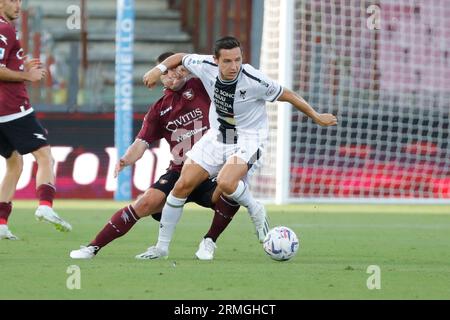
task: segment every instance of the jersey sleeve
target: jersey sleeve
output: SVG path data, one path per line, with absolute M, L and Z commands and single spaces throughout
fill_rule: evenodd
M 265 101 L 274 102 L 282 95 L 283 91 L 283 87 L 278 83 L 272 79 L 262 72 L 254 68 L 249 65 L 245 65 L 245 69 L 249 69 L 248 74 L 256 79 L 259 83 L 256 88 L 256 92 L 259 97 Z
M 0 67 L 5 67 L 12 49 L 16 40 L 16 36 L 12 28 L 8 25 L 4 23 L 0 23 Z
M 193 78 L 189 80 L 192 87 L 194 87 L 196 91 L 196 94 L 200 94 L 203 98 L 204 99 L 208 101 L 208 108 L 209 106 L 210 101 L 211 101 L 207 92 L 206 91 L 204 86 L 202 82 L 199 78 Z
M 144 118 L 142 126 L 136 138 L 136 139 L 140 139 L 144 141 L 149 145 L 156 141 L 160 140 L 162 138 L 162 134 L 163 130 L 161 130 L 158 119 L 159 119 L 157 112 L 158 107 L 161 103 L 162 99 L 155 103 L 152 107 L 147 113 Z
M 201 76 L 204 72 L 205 67 L 212 66 L 218 66 L 214 63 L 213 56 L 207 55 L 187 54 L 189 55 L 184 56 L 182 62 L 183 66 L 189 71 L 195 75 L 200 78 Z

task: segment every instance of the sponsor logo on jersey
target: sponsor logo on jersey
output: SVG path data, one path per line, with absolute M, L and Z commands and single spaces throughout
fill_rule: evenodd
M 234 102 L 236 94 L 236 87 L 237 83 L 229 85 L 224 84 L 218 81 L 217 81 L 215 85 L 214 92 L 214 104 L 216 108 L 216 111 L 219 117 L 223 119 L 228 118 L 234 118 Z M 228 120 L 225 121 L 229 122 Z
M 197 120 L 199 120 L 203 118 L 203 114 L 200 108 L 198 108 L 188 113 L 182 115 L 175 120 L 173 121 L 169 121 L 166 126 L 166 130 L 173 132 L 177 130 L 178 128 L 187 126 L 188 125 Z
M 244 100 L 245 100 L 247 91 L 239 90 L 240 92 L 240 97 Z
M 24 56 L 24 50 L 21 48 L 17 53 L 16 55 L 19 60 L 23 60 Z
M 182 96 L 187 100 L 191 101 L 192 100 L 193 100 L 195 96 L 194 92 L 192 88 L 189 89 L 183 92 Z
M 196 59 L 189 59 L 188 65 L 202 64 L 202 60 Z
M 197 135 L 197 134 L 202 132 L 208 130 L 208 128 L 209 127 L 205 126 L 204 127 L 191 130 L 181 135 L 176 138 L 177 143 L 179 143 L 185 140 L 186 139 L 190 138 L 193 136 Z
M 4 43 L 6 47 L 8 45 L 7 41 L 8 39 L 2 34 L 0 34 L 0 41 Z
M 277 87 L 274 85 L 272 85 L 268 90 L 266 93 L 267 96 L 269 97 L 276 93 Z
M 4 59 L 5 53 L 5 49 L 4 48 L 0 48 L 0 59 Z M 4 67 L 7 65 L 2 65 Z
M 169 106 L 169 107 L 165 109 L 160 112 L 160 116 L 164 116 L 166 114 L 170 111 L 172 110 L 172 106 Z
M 168 182 L 168 180 L 164 179 L 160 179 L 159 182 L 161 185 L 167 184 Z

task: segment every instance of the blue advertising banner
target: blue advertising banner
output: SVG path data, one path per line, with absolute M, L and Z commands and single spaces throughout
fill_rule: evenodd
M 118 159 L 125 153 L 132 140 L 133 129 L 132 126 L 133 104 L 133 64 L 134 56 L 133 52 L 134 36 L 135 14 L 134 0 L 117 0 L 116 44 L 115 91 L 115 144 L 118 154 Z M 127 167 L 119 174 L 118 181 L 118 186 L 115 193 L 115 200 L 131 200 L 131 168 Z

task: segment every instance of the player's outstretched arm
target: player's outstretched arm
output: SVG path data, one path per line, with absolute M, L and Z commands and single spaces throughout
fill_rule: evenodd
M 0 67 L 0 81 L 13 82 L 19 82 L 28 81 L 33 82 L 42 80 L 45 76 L 47 72 L 43 69 L 38 67 L 32 67 L 30 70 L 22 72 L 23 71 L 14 71 L 9 69 L 5 67 Z
M 167 69 L 171 69 L 175 68 L 181 64 L 183 57 L 187 54 L 183 53 L 178 53 L 169 57 L 165 60 L 159 65 L 151 69 L 144 75 L 143 80 L 144 84 L 149 88 L 153 88 L 156 84 L 163 72 L 160 67 L 161 66 L 167 70 Z
M 318 124 L 322 126 L 331 126 L 337 124 L 337 118 L 333 114 L 325 113 L 321 114 L 316 112 L 304 99 L 292 91 L 286 88 L 284 88 L 282 95 L 278 99 L 278 101 L 287 102 L 293 105 L 297 109 L 305 114 Z
M 147 148 L 147 144 L 143 140 L 137 139 L 136 139 L 132 145 L 128 148 L 124 156 L 121 157 L 116 165 L 114 172 L 114 177 L 116 178 L 118 176 L 119 172 L 123 170 L 126 166 L 132 165 L 142 157 L 145 152 Z

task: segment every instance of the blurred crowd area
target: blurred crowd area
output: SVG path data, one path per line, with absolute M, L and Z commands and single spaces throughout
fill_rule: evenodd
M 24 49 L 31 57 L 40 57 L 48 69 L 49 77 L 41 83 L 30 86 L 29 91 L 35 109 L 41 112 L 81 112 L 96 113 L 113 112 L 115 103 L 115 52 L 117 4 L 115 0 L 24 0 L 22 13 L 17 25 Z M 133 77 L 133 106 L 135 112 L 145 112 L 150 104 L 156 101 L 162 94 L 162 86 L 150 91 L 142 83 L 142 77 L 148 69 L 155 65 L 156 59 L 164 51 L 211 53 L 213 41 L 220 35 L 233 34 L 241 38 L 249 63 L 251 58 L 251 29 L 253 7 L 254 3 L 263 5 L 263 1 L 246 0 L 210 1 L 188 0 L 135 0 L 134 66 Z

